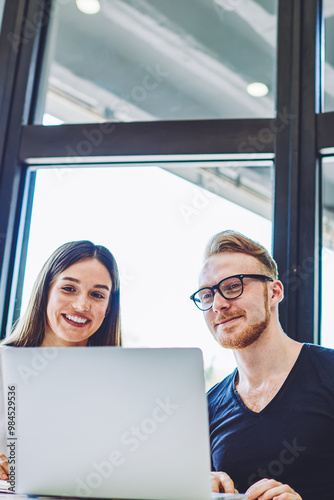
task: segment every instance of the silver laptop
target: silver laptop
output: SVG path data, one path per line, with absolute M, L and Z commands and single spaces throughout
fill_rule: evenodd
M 72 348 L 7 348 L 2 353 L 2 360 L 5 402 L 7 406 L 7 445 L 10 473 L 10 490 L 20 494 L 154 500 L 204 500 L 210 497 L 209 473 L 210 469 L 207 406 L 204 387 L 202 355 L 200 349 L 135 349 L 111 347 Z

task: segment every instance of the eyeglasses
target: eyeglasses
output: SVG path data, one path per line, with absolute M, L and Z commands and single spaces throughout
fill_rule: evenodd
M 241 274 L 237 275 L 231 276 L 220 281 L 218 284 L 211 287 L 205 287 L 200 289 L 190 296 L 190 298 L 201 311 L 208 311 L 213 305 L 215 289 L 219 292 L 221 296 L 227 300 L 235 299 L 242 295 L 244 288 L 243 278 L 247 278 L 256 279 L 262 281 L 274 281 L 272 278 L 264 275 L 256 274 Z

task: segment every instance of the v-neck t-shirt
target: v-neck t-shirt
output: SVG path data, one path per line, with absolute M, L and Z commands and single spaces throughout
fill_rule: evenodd
M 246 491 L 248 487 L 263 478 L 272 478 L 289 485 L 300 494 L 303 500 L 333 500 L 334 493 L 334 350 L 310 344 L 304 344 L 294 365 L 280 389 L 270 402 L 258 413 L 252 411 L 244 404 L 235 388 L 237 369 L 208 392 L 212 470 L 226 472 L 232 479 L 240 492 Z

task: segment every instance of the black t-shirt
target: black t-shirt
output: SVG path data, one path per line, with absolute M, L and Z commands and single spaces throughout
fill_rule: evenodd
M 233 480 L 237 489 L 241 492 L 246 491 L 249 486 L 264 477 L 275 479 L 290 486 L 301 495 L 303 500 L 332 500 L 334 496 L 334 350 L 310 344 L 304 344 L 296 362 L 280 390 L 265 408 L 260 413 L 255 413 L 245 406 L 235 389 L 236 370 L 208 392 L 212 470 L 226 472 Z

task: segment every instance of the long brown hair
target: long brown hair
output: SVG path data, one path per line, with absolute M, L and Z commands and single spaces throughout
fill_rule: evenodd
M 88 340 L 88 344 L 94 346 L 114 346 L 121 345 L 120 310 L 120 283 L 117 265 L 115 259 L 109 250 L 102 245 L 94 245 L 91 241 L 82 240 L 64 244 L 54 251 L 42 268 L 35 282 L 26 312 L 14 326 L 11 334 L 4 340 L 2 344 L 21 347 L 36 347 L 41 345 L 44 338 L 47 319 L 47 307 L 50 288 L 57 276 L 74 264 L 82 260 L 91 259 L 96 259 L 105 266 L 109 273 L 112 281 L 112 286 L 107 313 L 101 326 Z

